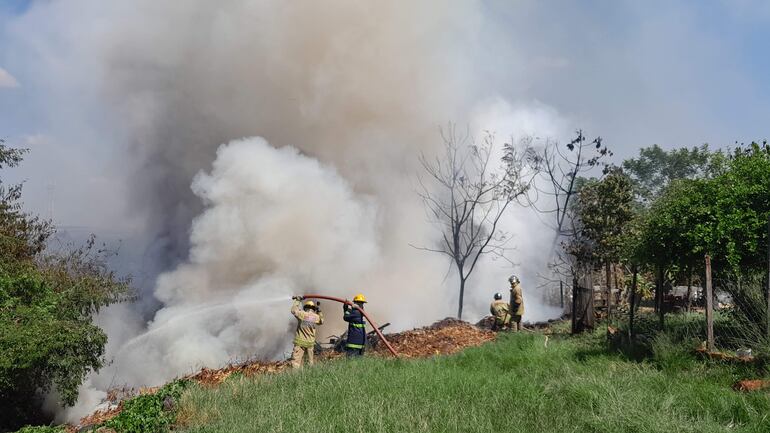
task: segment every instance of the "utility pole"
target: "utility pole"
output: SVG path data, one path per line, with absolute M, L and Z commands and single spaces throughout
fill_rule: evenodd
M 707 332 L 707 350 L 712 353 L 715 349 L 713 326 L 713 293 L 712 282 L 711 263 L 711 259 L 709 255 L 705 255 L 706 288 L 706 310 Z

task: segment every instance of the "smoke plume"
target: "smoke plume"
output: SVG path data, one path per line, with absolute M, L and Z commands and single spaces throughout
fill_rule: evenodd
M 439 233 L 429 224 L 413 187 L 420 152 L 431 153 L 441 144 L 437 126 L 449 121 L 472 122 L 474 132 L 498 127 L 501 139 L 527 125 L 526 133 L 561 133 L 563 120 L 546 108 L 514 110 L 493 99 L 489 109 L 479 108 L 473 56 L 483 24 L 481 1 L 362 2 L 347 0 L 316 2 L 190 0 L 185 2 L 71 0 L 36 5 L 17 23 L 19 29 L 41 21 L 49 24 L 42 36 L 16 32 L 35 52 L 44 52 L 52 69 L 66 61 L 76 69 L 63 71 L 69 89 L 88 89 L 80 100 L 85 113 L 79 124 L 102 123 L 93 133 L 121 156 L 110 162 L 126 184 L 125 215 L 141 219 L 148 252 L 163 271 L 144 296 L 159 301 L 143 334 L 129 335 L 120 322 L 138 323 L 124 305 L 111 310 L 99 319 L 111 335 L 107 356 L 113 363 L 84 387 L 82 404 L 66 413 L 70 420 L 84 413 L 109 385 L 153 385 L 201 366 L 214 366 L 245 357 L 279 358 L 290 346 L 289 296 L 312 290 L 348 298 L 360 291 L 368 296 L 374 316 L 394 323 L 396 330 L 425 324 L 454 312 L 457 295 L 453 278 L 445 258 L 411 248 L 409 244 L 430 245 Z M 502 289 L 512 268 L 487 264 L 477 273 L 485 273 L 468 290 L 470 320 L 485 314 L 491 294 Z M 540 308 L 534 282 L 524 280 L 530 321 L 555 313 Z M 516 234 L 543 230 L 535 217 L 518 215 L 506 226 Z M 541 254 L 520 249 L 515 259 L 534 280 L 532 267 L 545 265 Z M 341 325 L 331 321 L 321 336 L 342 332 Z M 537 249 L 537 237 L 527 236 L 530 248 Z M 53 51 L 54 39 L 68 50 Z

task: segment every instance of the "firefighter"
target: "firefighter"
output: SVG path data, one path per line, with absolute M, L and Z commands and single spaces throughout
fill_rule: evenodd
M 292 352 L 291 363 L 292 368 L 298 369 L 302 367 L 303 358 L 306 353 L 308 364 L 312 365 L 314 361 L 314 349 L 316 342 L 316 328 L 323 323 L 323 314 L 320 310 L 320 302 L 317 306 L 312 300 L 306 300 L 300 309 L 304 297 L 296 296 L 292 298 L 294 302 L 291 311 L 298 321 L 294 341 L 294 347 Z
M 349 323 L 345 348 L 346 355 L 349 357 L 363 355 L 366 342 L 366 334 L 364 317 L 362 312 L 364 305 L 367 301 L 363 294 L 357 294 L 353 299 L 353 306 L 346 302 L 343 306 L 344 315 L 343 319 Z
M 521 321 L 524 313 L 523 296 L 519 278 L 515 275 L 511 275 L 508 280 L 510 285 L 510 299 L 511 329 L 515 331 L 520 331 L 522 328 Z
M 492 326 L 493 331 L 497 331 L 509 328 L 511 323 L 510 304 L 502 300 L 503 296 L 501 293 L 495 293 L 493 301 L 490 306 L 490 311 L 494 319 L 493 328 Z

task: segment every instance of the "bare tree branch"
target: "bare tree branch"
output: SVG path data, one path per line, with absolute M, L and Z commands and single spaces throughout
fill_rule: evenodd
M 466 281 L 475 269 L 482 255 L 489 255 L 510 261 L 505 255 L 510 237 L 498 230 L 499 222 L 514 201 L 519 204 L 530 189 L 537 171 L 528 159 L 537 156 L 530 148 L 531 139 L 515 147 L 512 143 L 504 145 L 501 161 L 495 161 L 495 136 L 487 132 L 479 144 L 471 140 L 467 128 L 464 134 L 458 134 L 454 125 L 440 131 L 444 146 L 440 157 L 430 158 L 421 153 L 419 160 L 432 185 L 427 184 L 422 176 L 418 176 L 420 190 L 418 194 L 423 201 L 427 212 L 433 217 L 433 223 L 441 227 L 442 239 L 438 247 L 414 247 L 422 250 L 444 254 L 451 257 L 460 280 L 460 297 L 457 316 L 462 317 L 463 299 Z

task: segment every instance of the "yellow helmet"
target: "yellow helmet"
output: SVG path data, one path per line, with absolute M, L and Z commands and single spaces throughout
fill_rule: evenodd
M 308 300 L 303 304 L 303 308 L 311 308 L 316 309 L 316 306 L 314 302 L 310 300 Z
M 354 296 L 353 301 L 354 302 L 366 303 L 367 302 L 365 296 L 362 294 L 358 294 Z

